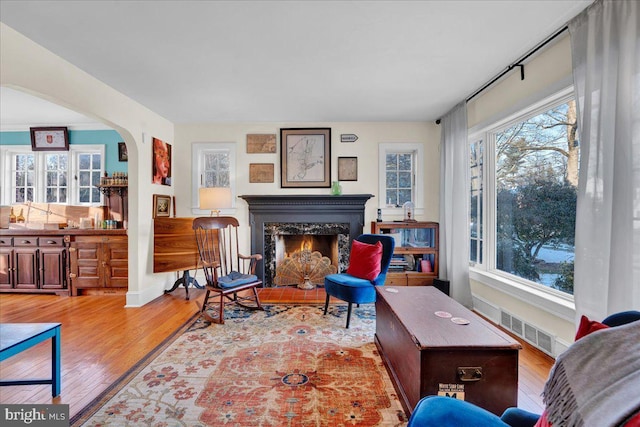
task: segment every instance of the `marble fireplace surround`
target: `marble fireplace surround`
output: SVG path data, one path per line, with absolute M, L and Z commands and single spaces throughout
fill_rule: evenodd
M 374 196 L 370 194 L 338 195 L 245 195 L 239 196 L 249 204 L 249 219 L 251 227 L 251 253 L 261 254 L 264 260 L 258 264 L 257 273 L 263 282 L 263 287 L 273 287 L 273 276 L 275 272 L 275 243 L 277 234 L 307 233 L 312 234 L 336 234 L 338 238 L 340 268 L 344 267 L 348 261 L 348 249 L 352 240 L 363 232 L 364 226 L 364 212 L 366 201 Z

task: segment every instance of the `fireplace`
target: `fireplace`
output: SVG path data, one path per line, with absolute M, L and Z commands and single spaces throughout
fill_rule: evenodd
M 257 272 L 265 287 L 277 286 L 274 281 L 277 266 L 285 259 L 292 256 L 299 249 L 305 238 L 311 242 L 312 252 L 316 251 L 328 259 L 338 272 L 345 270 L 348 263 L 350 242 L 364 231 L 364 207 L 367 200 L 374 196 L 367 194 L 334 196 L 328 195 L 294 195 L 272 196 L 245 195 L 241 196 L 249 205 L 249 216 L 251 227 L 251 252 L 263 255 L 263 260 L 258 265 Z
M 276 285 L 297 285 L 302 289 L 309 289 L 324 283 L 323 279 L 324 275 L 344 270 L 348 262 L 349 250 L 349 231 L 350 225 L 346 223 L 266 223 L 264 227 L 264 252 L 263 257 L 265 277 L 270 278 L 272 283 Z M 304 273 L 305 269 L 317 273 L 309 278 Z M 324 259 L 308 259 L 316 253 Z M 294 281 L 297 275 L 300 281 Z

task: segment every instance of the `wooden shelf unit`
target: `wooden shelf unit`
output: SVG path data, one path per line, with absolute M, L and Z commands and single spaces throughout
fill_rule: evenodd
M 435 222 L 425 222 L 421 221 L 411 222 L 381 222 L 371 221 L 371 234 L 392 234 L 397 242 L 394 251 L 394 258 L 404 258 L 408 261 L 403 271 L 399 271 L 399 267 L 391 267 L 387 275 L 385 285 L 398 286 L 424 286 L 433 285 L 433 280 L 438 277 L 439 271 L 439 224 Z M 431 264 L 431 272 L 418 271 L 421 260 L 429 260 Z

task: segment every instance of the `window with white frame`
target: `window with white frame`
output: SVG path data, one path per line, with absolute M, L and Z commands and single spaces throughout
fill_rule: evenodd
M 199 209 L 199 188 L 220 187 L 231 188 L 232 200 L 232 206 L 235 207 L 235 198 L 236 194 L 235 183 L 236 143 L 216 143 L 212 142 L 204 143 L 192 143 L 192 168 L 193 172 L 192 183 L 192 198 L 193 202 L 192 211 L 198 214 L 203 214 L 206 212 Z
M 43 151 L 33 152 L 29 146 L 4 146 L 0 152 L 0 162 L 2 166 L 2 203 L 7 204 L 32 202 L 37 203 L 45 203 L 89 205 L 101 205 L 101 196 L 99 190 L 94 186 L 98 183 L 104 167 L 104 145 L 72 145 L 67 152 L 56 151 L 52 152 Z
M 575 104 L 572 88 L 568 88 L 556 94 L 476 131 L 470 131 L 470 163 L 471 179 L 470 194 L 471 208 L 470 212 L 471 262 L 476 268 L 503 276 L 510 280 L 554 293 L 573 295 L 573 268 L 576 206 L 579 160 L 579 146 Z
M 484 180 L 483 174 L 484 170 L 483 164 L 484 158 L 484 144 L 482 139 L 471 140 L 470 147 L 470 245 L 470 262 L 482 264 L 483 246 L 483 208 L 484 196 L 483 192 Z
M 380 143 L 379 148 L 379 183 L 380 207 L 388 209 L 401 209 L 404 203 L 412 202 L 417 213 L 424 209 L 422 193 L 424 148 L 421 143 Z

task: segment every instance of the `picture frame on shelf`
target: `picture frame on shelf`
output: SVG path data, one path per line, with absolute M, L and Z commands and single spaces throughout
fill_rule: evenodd
M 118 160 L 121 162 L 128 162 L 128 155 L 127 148 L 125 142 L 118 142 Z
M 281 155 L 281 188 L 331 188 L 331 128 L 281 128 L 280 133 Z
M 69 142 L 68 127 L 31 127 L 30 131 L 32 151 L 69 151 Z
M 170 217 L 172 197 L 168 195 L 164 195 L 154 194 L 153 197 L 153 218 L 164 217 Z
M 358 161 L 357 157 L 338 157 L 338 181 L 357 181 L 358 177 L 358 171 L 357 167 L 358 165 Z

